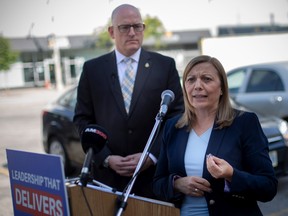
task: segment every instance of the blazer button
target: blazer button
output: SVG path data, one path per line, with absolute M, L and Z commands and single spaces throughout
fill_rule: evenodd
M 214 205 L 215 203 L 215 199 L 214 201 L 213 199 L 209 201 L 210 206 L 211 205 Z
M 128 134 L 132 134 L 134 132 L 131 130 L 132 129 L 128 130 Z

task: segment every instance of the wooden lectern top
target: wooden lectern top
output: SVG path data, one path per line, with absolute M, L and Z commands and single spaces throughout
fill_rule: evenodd
M 71 215 L 76 216 L 113 216 L 116 215 L 118 209 L 116 204 L 119 193 L 106 190 L 97 186 L 88 187 L 84 187 L 74 184 L 67 184 L 67 190 L 69 199 L 70 211 Z M 138 196 L 130 195 L 127 201 L 127 206 L 125 210 L 122 214 L 124 216 L 180 216 L 180 210 L 170 203 Z M 92 215 L 91 215 L 90 211 L 91 209 Z

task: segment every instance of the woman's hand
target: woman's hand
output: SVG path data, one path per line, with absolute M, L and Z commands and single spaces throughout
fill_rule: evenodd
M 233 168 L 229 163 L 224 160 L 210 154 L 208 156 L 207 154 L 206 160 L 207 168 L 210 174 L 216 179 L 223 178 L 231 182 L 233 174 Z
M 176 179 L 174 183 L 174 189 L 177 191 L 184 193 L 185 195 L 194 196 L 204 196 L 204 192 L 211 192 L 210 183 L 205 179 L 201 177 L 193 176 L 190 176 L 186 177 L 181 177 Z

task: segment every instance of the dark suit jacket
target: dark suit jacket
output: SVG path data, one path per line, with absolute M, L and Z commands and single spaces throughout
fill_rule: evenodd
M 125 156 L 143 151 L 153 127 L 155 123 L 155 117 L 159 111 L 161 99 L 161 94 L 164 90 L 169 89 L 173 91 L 175 95 L 175 99 L 172 103 L 166 116 L 167 118 L 183 111 L 183 104 L 182 89 L 180 83 L 179 76 L 175 66 L 175 61 L 171 58 L 155 53 L 146 51 L 142 49 L 139 62 L 130 109 L 129 115 L 126 113 L 117 71 L 116 58 L 114 51 L 110 53 L 88 61 L 84 64 L 78 88 L 77 105 L 76 105 L 74 121 L 77 126 L 80 133 L 87 124 L 96 124 L 101 126 L 108 131 L 108 143 L 101 152 L 95 155 L 94 173 L 94 178 L 103 183 L 122 191 L 130 179 L 126 177 L 121 177 L 113 171 L 102 166 L 104 159 L 109 155 L 118 155 Z M 152 192 L 152 179 L 155 171 L 155 167 L 151 167 L 138 177 L 134 186 L 134 192 L 144 196 L 147 191 L 148 197 Z M 151 152 L 154 156 L 158 157 L 160 149 L 156 142 L 152 147 Z M 151 190 L 148 192 L 147 187 L 144 186 L 148 183 Z
M 203 177 L 209 181 L 213 191 L 210 193 L 205 193 L 205 197 L 208 205 L 209 212 L 211 216 L 232 216 L 230 215 L 253 216 L 262 215 L 257 205 L 257 201 L 267 202 L 273 199 L 277 191 L 277 179 L 274 174 L 274 170 L 268 152 L 268 142 L 266 137 L 263 132 L 257 116 L 254 113 L 242 112 L 237 115 L 232 125 L 223 129 L 219 129 L 214 125 L 208 145 L 206 155 L 210 153 L 225 160 L 233 166 L 234 170 L 232 181 L 230 184 L 230 192 L 224 192 L 224 186 L 225 184 L 223 179 L 216 179 L 211 176 L 206 167 L 206 157 L 204 158 Z M 176 129 L 175 125 L 179 117 L 175 117 L 167 121 L 163 133 L 163 147 L 160 154 L 154 180 L 153 188 L 156 195 L 165 200 L 173 202 L 180 207 L 184 194 L 173 192 L 173 176 L 178 175 L 183 177 L 187 176 L 184 165 L 184 156 L 189 134 L 186 128 Z

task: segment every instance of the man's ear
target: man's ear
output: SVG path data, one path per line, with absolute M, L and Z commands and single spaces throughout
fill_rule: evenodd
M 109 26 L 108 29 L 109 34 L 112 39 L 116 38 L 114 36 L 114 30 L 113 26 Z

